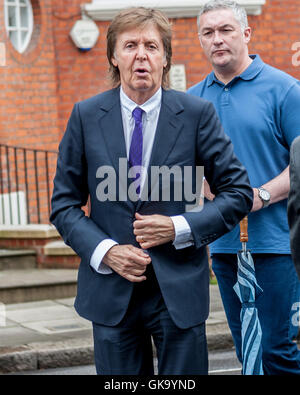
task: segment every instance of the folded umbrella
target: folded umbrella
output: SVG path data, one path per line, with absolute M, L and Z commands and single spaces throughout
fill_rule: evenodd
M 233 287 L 241 302 L 242 306 L 240 315 L 241 323 L 242 352 L 243 366 L 242 371 L 243 375 L 263 375 L 262 360 L 262 346 L 261 342 L 262 336 L 262 332 L 257 310 L 255 303 L 256 299 L 261 295 L 262 290 L 257 283 L 255 273 L 254 263 L 250 252 L 247 248 L 246 244 L 248 240 L 248 218 L 246 217 L 240 222 L 240 240 L 242 243 L 242 250 L 237 252 L 238 262 L 237 282 Z

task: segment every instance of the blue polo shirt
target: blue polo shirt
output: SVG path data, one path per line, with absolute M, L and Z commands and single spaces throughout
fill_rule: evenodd
M 218 80 L 213 72 L 208 75 L 206 79 L 189 89 L 188 93 L 205 98 L 214 104 L 224 129 L 232 141 L 236 155 L 247 170 L 252 187 L 259 187 L 280 174 L 289 164 L 289 147 L 296 136 L 300 135 L 300 88 L 299 81 L 285 73 L 264 63 L 258 55 L 251 55 L 253 61 L 245 71 L 226 85 Z M 287 199 L 248 215 L 248 225 L 249 241 L 247 245 L 253 253 L 267 253 L 290 254 L 289 229 L 287 219 Z M 242 247 L 239 238 L 239 225 L 233 230 L 210 245 L 210 253 L 235 253 Z

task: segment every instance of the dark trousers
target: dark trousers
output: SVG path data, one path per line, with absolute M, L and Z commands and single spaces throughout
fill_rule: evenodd
M 141 375 L 148 376 L 154 374 L 151 335 L 157 351 L 158 367 L 158 374 L 169 375 L 203 375 L 208 373 L 208 364 L 207 345 L 205 331 L 205 323 L 188 329 L 180 329 L 173 322 L 169 314 L 161 294 L 153 269 L 149 268 L 146 272 L 147 280 L 141 283 L 136 283 L 127 313 L 119 325 L 112 327 L 104 326 L 93 322 L 94 343 L 95 361 L 97 373 L 103 375 Z
M 300 351 L 293 340 L 298 333 L 299 321 L 300 284 L 290 255 L 260 254 L 253 254 L 257 281 L 263 292 L 256 301 L 262 332 L 263 368 L 265 375 L 300 375 Z M 221 295 L 228 321 L 235 343 L 237 355 L 240 361 L 242 360 L 241 353 L 241 329 L 240 316 L 241 304 L 233 288 L 237 280 L 237 259 L 235 254 L 214 254 L 213 259 L 213 270 L 216 275 Z

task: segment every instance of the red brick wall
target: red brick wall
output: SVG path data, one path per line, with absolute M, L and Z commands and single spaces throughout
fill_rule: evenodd
M 57 81 L 55 55 L 52 26 L 52 0 L 33 0 L 32 4 L 35 12 L 35 28 L 31 45 L 24 54 L 19 54 L 12 46 L 4 30 L 4 10 L 3 1 L 0 1 L 0 42 L 5 42 L 7 56 L 6 67 L 0 67 L 0 142 L 29 147 L 56 147 L 58 135 L 57 120 Z
M 67 0 L 63 1 L 57 0 L 53 0 L 53 8 L 55 11 L 53 18 L 56 54 L 58 83 L 58 111 L 60 123 L 60 132 L 63 133 L 68 118 L 75 102 L 86 98 L 108 89 L 110 87 L 106 83 L 107 68 L 105 39 L 107 27 L 109 22 L 98 23 L 100 34 L 97 44 L 90 52 L 82 52 L 76 48 L 69 35 L 70 31 L 76 20 L 80 19 L 80 5 L 83 0 Z

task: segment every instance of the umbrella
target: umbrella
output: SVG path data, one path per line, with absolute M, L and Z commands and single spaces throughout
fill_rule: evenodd
M 257 283 L 255 275 L 255 269 L 253 260 L 250 251 L 247 249 L 246 244 L 248 240 L 248 218 L 246 217 L 240 222 L 240 239 L 242 243 L 242 250 L 238 252 L 238 265 L 237 282 L 233 287 L 241 302 L 242 306 L 240 315 L 241 323 L 242 353 L 243 364 L 242 373 L 245 375 L 263 375 L 262 362 L 262 347 L 261 343 L 262 333 L 255 301 L 262 292 L 262 290 Z

